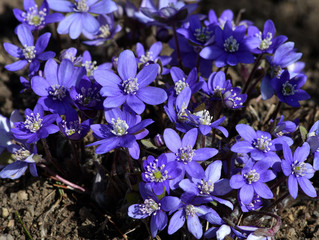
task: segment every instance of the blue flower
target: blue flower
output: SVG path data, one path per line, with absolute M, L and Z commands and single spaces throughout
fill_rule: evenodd
M 298 184 L 307 196 L 313 197 L 317 197 L 317 193 L 315 189 L 309 179 L 313 177 L 315 171 L 309 163 L 305 163 L 310 152 L 310 146 L 306 141 L 301 147 L 297 147 L 293 155 L 290 148 L 287 144 L 283 144 L 283 150 L 284 158 L 281 164 L 283 173 L 288 177 L 288 187 L 290 195 L 294 198 L 296 198 L 298 194 Z

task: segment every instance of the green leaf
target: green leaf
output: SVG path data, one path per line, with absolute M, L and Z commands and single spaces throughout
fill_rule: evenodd
M 299 126 L 299 130 L 301 135 L 301 137 L 304 143 L 306 141 L 307 135 L 308 133 L 305 127 L 301 126 Z
M 141 142 L 145 147 L 149 149 L 150 148 L 157 149 L 157 147 L 152 143 L 150 139 L 142 139 Z

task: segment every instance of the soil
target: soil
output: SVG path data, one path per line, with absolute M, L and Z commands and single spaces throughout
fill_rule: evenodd
M 73 190 L 59 188 L 60 183 L 55 180 L 46 177 L 45 172 L 40 170 L 40 177 L 34 178 L 28 173 L 16 181 L 0 179 L 0 240 L 9 239 L 29 239 L 24 229 L 29 232 L 33 239 L 126 239 L 148 239 L 148 230 L 143 221 L 135 221 L 128 218 L 126 214 L 129 201 L 136 197 L 134 190 L 128 192 L 125 190 L 128 177 L 132 183 L 137 176 L 126 176 L 124 165 L 118 169 L 117 174 L 106 183 L 95 178 L 95 182 L 86 182 L 82 187 L 95 188 L 94 195 L 79 193 Z M 311 110 L 315 104 L 319 103 L 319 90 L 315 87 L 319 82 L 319 65 L 316 60 L 319 53 L 319 47 L 317 39 L 319 35 L 319 0 L 265 0 L 261 1 L 251 0 L 231 0 L 227 1 L 211 0 L 202 0 L 201 7 L 202 11 L 212 8 L 219 14 L 225 9 L 230 8 L 237 14 L 241 8 L 247 9 L 241 18 L 252 20 L 260 28 L 268 18 L 273 20 L 276 26 L 278 34 L 287 35 L 290 40 L 295 42 L 295 46 L 304 54 L 302 60 L 306 62 L 306 72 L 309 80 L 305 87 L 312 97 L 312 101 L 304 108 Z M 13 109 L 23 109 L 34 106 L 34 99 L 26 94 L 19 93 L 22 88 L 19 78 L 23 71 L 13 73 L 5 70 L 3 66 L 14 61 L 4 50 L 2 43 L 7 42 L 18 43 L 13 31 L 18 23 L 12 13 L 12 8 L 22 8 L 23 0 L 0 0 L 0 113 L 8 117 Z M 278 205 L 277 214 L 281 215 L 282 222 L 281 228 L 275 239 L 319 239 L 319 205 L 318 198 L 312 199 L 300 195 L 296 200 L 285 198 L 284 204 Z M 87 165 L 90 172 L 83 174 L 77 170 L 71 174 L 71 181 L 80 178 L 85 179 L 87 174 L 92 178 L 94 164 L 90 158 L 97 157 L 87 151 L 86 158 L 82 163 Z M 69 164 L 70 153 L 66 152 L 63 156 L 64 166 Z M 189 239 L 182 233 L 174 235 L 174 239 Z M 319 178 L 317 174 L 312 180 L 317 188 L 319 185 Z M 162 232 L 161 239 L 173 239 Z M 104 159 L 103 166 L 109 166 L 108 159 Z M 305 117 L 305 125 L 310 124 L 309 118 Z M 101 168 L 101 176 L 105 175 L 106 169 Z M 319 116 L 316 111 L 313 118 L 317 120 Z M 50 142 L 50 147 L 57 147 L 55 143 Z M 105 197 L 105 191 L 110 195 Z

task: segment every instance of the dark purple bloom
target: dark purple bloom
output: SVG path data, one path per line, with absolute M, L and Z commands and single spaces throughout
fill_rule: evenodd
M 161 195 L 165 189 L 169 195 L 170 192 L 169 181 L 179 175 L 181 171 L 178 167 L 177 169 L 178 164 L 175 162 L 167 162 L 167 157 L 163 154 L 156 159 L 152 156 L 148 156 L 148 158 L 147 159 L 143 161 L 143 166 L 144 172 L 142 173 L 142 177 L 145 182 L 150 185 L 156 195 Z
M 181 140 L 179 136 L 173 129 L 167 128 L 164 132 L 164 140 L 167 147 L 171 152 L 165 154 L 169 162 L 174 161 L 178 162 L 178 168 L 182 169 L 181 174 L 176 178 L 171 181 L 170 185 L 173 190 L 178 186 L 179 181 L 184 178 L 185 172 L 191 177 L 200 179 L 205 177 L 205 173 L 198 161 L 203 161 L 213 157 L 217 154 L 218 150 L 213 148 L 202 148 L 195 150 L 194 147 L 197 140 L 198 130 L 195 128 L 188 131 Z
M 276 93 L 276 94 L 280 101 L 289 105 L 293 107 L 298 107 L 300 106 L 299 101 L 306 100 L 310 98 L 310 97 L 304 90 L 300 89 L 305 83 L 307 79 L 306 75 L 302 74 L 299 74 L 292 78 L 290 78 L 290 74 L 286 69 L 281 75 L 279 79 L 274 77 L 271 81 L 271 85 Z
M 0 174 L 0 178 L 5 178 L 16 179 L 22 176 L 25 172 L 28 167 L 30 172 L 32 176 L 36 177 L 38 176 L 36 166 L 36 162 L 41 159 L 41 156 L 37 155 L 37 151 L 35 147 L 34 147 L 33 151 L 28 148 L 20 147 L 14 152 L 13 157 L 16 160 L 12 163 L 7 165 L 1 170 Z
M 44 72 L 45 78 L 38 76 L 33 77 L 31 80 L 31 86 L 33 90 L 36 94 L 40 96 L 38 103 L 40 103 L 46 111 L 63 115 L 70 111 L 74 111 L 71 105 L 72 104 L 72 100 L 69 93 L 70 88 L 74 86 L 77 81 L 79 81 L 85 72 L 84 68 L 78 68 L 74 67 L 72 62 L 67 59 L 62 60 L 60 67 L 53 59 L 49 59 L 45 65 Z
M 298 194 L 298 184 L 307 196 L 313 197 L 317 197 L 317 193 L 315 189 L 309 179 L 313 177 L 315 171 L 309 163 L 305 163 L 310 152 L 310 146 L 306 141 L 301 147 L 297 147 L 293 156 L 289 146 L 283 143 L 283 150 L 284 158 L 281 165 L 283 173 L 288 177 L 288 187 L 290 195 L 294 198 L 296 198 Z
M 248 31 L 249 41 L 251 49 L 252 52 L 257 54 L 266 53 L 271 54 L 283 43 L 288 39 L 287 37 L 282 35 L 275 37 L 276 31 L 273 21 L 269 19 L 265 22 L 263 32 L 259 31 L 258 27 L 252 26 L 248 27 Z
M 45 25 L 52 23 L 61 21 L 64 17 L 63 15 L 59 13 L 55 13 L 49 14 L 50 10 L 47 2 L 48 1 L 44 0 L 39 9 L 38 6 L 34 0 L 24 0 L 23 2 L 25 12 L 19 9 L 13 9 L 13 12 L 18 21 L 27 25 L 32 31 L 34 30 L 38 30 L 42 29 Z
M 257 133 L 251 126 L 244 124 L 239 124 L 235 127 L 237 131 L 243 139 L 243 140 L 236 143 L 231 147 L 231 151 L 238 153 L 250 153 L 252 158 L 255 160 L 260 160 L 266 157 L 271 157 L 273 160 L 278 158 L 277 154 L 274 151 L 281 149 L 281 143 L 285 142 L 290 145 L 293 145 L 293 141 L 290 137 L 283 136 L 273 139 L 271 138 L 271 134 L 263 131 L 257 130 Z
M 37 104 L 33 111 L 27 108 L 25 111 L 25 122 L 15 122 L 14 125 L 15 127 L 10 130 L 16 138 L 21 139 L 27 139 L 26 143 L 34 143 L 41 139 L 47 138 L 51 134 L 55 133 L 59 131 L 58 127 L 52 123 L 56 121 L 58 115 L 54 114 L 51 114 L 44 116 L 44 111 L 41 105 Z
M 141 43 L 137 43 L 136 48 L 136 52 L 138 63 L 140 63 L 144 66 L 146 66 L 153 63 L 157 63 L 160 61 L 162 66 L 163 66 L 163 69 L 159 69 L 160 73 L 163 74 L 168 74 L 170 70 L 165 67 L 164 66 L 168 64 L 171 60 L 171 57 L 167 56 L 160 56 L 160 54 L 162 50 L 162 43 L 160 42 L 156 42 L 148 49 L 150 50 L 146 51 Z
M 227 206 L 233 210 L 233 204 L 229 201 L 220 198 L 215 196 L 221 196 L 226 194 L 232 190 L 229 185 L 229 179 L 220 179 L 221 175 L 222 163 L 220 160 L 216 160 L 207 167 L 205 171 L 205 177 L 200 179 L 195 178 L 189 179 L 183 179 L 178 185 L 186 192 L 188 192 L 196 196 L 202 197 L 210 201 L 216 201 Z
M 168 220 L 167 214 L 164 212 L 168 212 L 174 210 L 178 207 L 180 203 L 180 199 L 176 197 L 170 196 L 165 196 L 160 201 L 152 191 L 149 185 L 140 182 L 139 186 L 140 192 L 144 201 L 142 204 L 135 204 L 131 205 L 128 209 L 128 216 L 137 219 L 143 219 L 151 216 L 150 225 L 151 234 L 154 239 L 157 234 L 157 232 L 162 230 L 166 227 Z
M 234 189 L 240 189 L 239 193 L 240 199 L 244 204 L 248 204 L 252 202 L 255 192 L 261 197 L 266 199 L 270 199 L 273 197 L 273 193 L 265 183 L 272 180 L 276 177 L 272 170 L 267 170 L 271 166 L 271 162 L 269 159 L 261 160 L 255 163 L 251 158 L 245 165 L 239 175 L 233 175 L 230 180 L 230 186 Z
M 21 69 L 30 63 L 29 70 L 31 73 L 39 70 L 40 65 L 40 61 L 45 61 L 55 56 L 55 53 L 51 51 L 44 52 L 44 51 L 48 44 L 51 34 L 47 32 L 39 37 L 34 46 L 34 41 L 33 36 L 31 30 L 24 24 L 20 24 L 16 29 L 16 33 L 20 41 L 23 46 L 23 49 L 17 46 L 10 43 L 4 43 L 4 48 L 10 55 L 19 59 L 17 62 L 10 64 L 5 66 L 6 69 L 10 71 L 16 71 Z
M 314 155 L 313 163 L 313 167 L 315 170 L 319 170 L 319 121 L 316 121 L 309 131 L 308 135 L 307 136 L 307 141 L 310 147 L 311 151 Z
M 254 63 L 254 58 L 250 51 L 249 47 L 247 45 L 247 40 L 245 37 L 246 28 L 243 26 L 239 26 L 235 28 L 235 30 L 232 29 L 232 25 L 230 21 L 227 21 L 223 29 L 218 26 L 215 30 L 215 44 L 206 47 L 200 52 L 200 56 L 205 59 L 210 60 L 214 60 L 217 67 L 223 67 L 227 65 L 234 66 L 240 63 Z
M 84 44 L 98 46 L 113 38 L 115 34 L 121 31 L 121 26 L 115 23 L 114 19 L 113 14 L 107 14 L 109 15 L 102 14 L 97 17 L 97 19 L 100 25 L 99 30 L 97 33 L 93 34 L 89 32 L 87 32 L 84 28 L 83 33 L 89 40 L 87 41 L 83 41 Z
M 103 86 L 100 92 L 102 96 L 107 97 L 103 104 L 105 108 L 115 108 L 120 106 L 126 102 L 129 107 L 138 114 L 141 114 L 145 109 L 145 103 L 155 105 L 163 103 L 167 98 L 166 92 L 160 88 L 147 86 L 154 81 L 157 76 L 158 70 L 158 64 L 150 64 L 137 73 L 137 64 L 136 59 L 132 51 L 128 50 L 124 50 L 119 56 L 117 69 L 119 76 L 109 70 L 96 70 L 94 73 L 94 79 Z
M 148 119 L 141 121 L 141 117 L 137 115 L 133 115 L 128 112 L 124 110 L 123 111 L 118 108 L 114 108 L 105 112 L 105 117 L 108 124 L 95 124 L 91 125 L 94 135 L 101 140 L 100 140 L 86 146 L 90 146 L 99 145 L 95 151 L 98 154 L 103 154 L 120 147 L 128 148 L 130 155 L 135 159 L 139 159 L 140 149 L 138 143 L 135 141 L 145 137 L 149 132 L 144 128 L 154 122 L 152 121 L 154 120 Z
M 262 208 L 263 203 L 261 197 L 259 195 L 255 193 L 251 202 L 247 204 L 245 204 L 241 201 L 240 196 L 240 194 L 238 194 L 238 200 L 240 203 L 241 210 L 244 212 L 255 211 L 260 209 L 261 208 Z
M 231 88 L 226 90 L 222 96 L 222 100 L 225 106 L 230 109 L 235 109 L 244 107 L 243 103 L 245 102 L 247 98 L 247 94 L 243 94 L 241 93 L 241 89 L 238 87 L 233 87 Z
M 91 125 L 93 121 L 92 119 L 88 119 L 82 122 L 79 121 L 79 117 L 75 111 L 71 111 L 71 112 L 66 113 L 66 117 L 63 121 L 60 117 L 57 122 L 60 129 L 64 136 L 66 136 L 68 139 L 77 141 L 83 139 L 89 131 L 90 129 L 90 125 Z
M 100 24 L 96 18 L 92 14 L 98 15 L 101 14 L 107 14 L 117 10 L 117 5 L 113 1 L 109 0 L 94 1 L 88 0 L 75 0 L 75 3 L 65 0 L 48 0 L 49 5 L 52 10 L 59 11 L 69 13 L 59 24 L 57 30 L 59 34 L 65 34 L 69 33 L 70 37 L 74 39 L 78 38 L 83 30 L 93 34 L 99 32 Z

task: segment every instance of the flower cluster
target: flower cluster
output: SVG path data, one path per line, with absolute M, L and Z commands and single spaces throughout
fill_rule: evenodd
M 9 154 L 8 160 L 0 163 L 0 177 L 15 179 L 21 177 L 29 166 L 31 175 L 38 176 L 37 167 L 41 167 L 64 184 L 80 191 L 87 191 L 103 207 L 109 202 L 96 192 L 98 182 L 108 177 L 107 186 L 117 174 L 122 176 L 128 188 L 118 187 L 118 191 L 127 197 L 139 188 L 140 199 L 116 199 L 120 202 L 128 202 L 128 216 L 137 219 L 150 218 L 150 232 L 153 238 L 167 227 L 167 234 L 172 235 L 180 231 L 187 231 L 197 239 L 207 238 L 270 239 L 277 230 L 270 229 L 266 235 L 260 227 L 250 223 L 246 226 L 240 224 L 241 214 L 245 212 L 259 216 L 264 214 L 263 209 L 271 209 L 270 216 L 275 216 L 276 199 L 289 194 L 294 198 L 303 193 L 310 197 L 317 197 L 316 187 L 309 181 L 319 169 L 319 121 L 315 122 L 308 132 L 302 125 L 304 118 L 288 119 L 280 115 L 280 107 L 285 103 L 288 110 L 300 107 L 302 101 L 311 98 L 302 88 L 308 77 L 302 72 L 304 64 L 298 61 L 302 56 L 286 36 L 276 34 L 275 24 L 269 18 L 261 31 L 252 21 L 236 19 L 231 10 L 226 10 L 218 18 L 214 10 L 210 10 L 208 15 L 193 14 L 198 4 L 185 1 L 143 0 L 139 9 L 128 1 L 120 3 L 110 0 L 44 0 L 40 8 L 31 0 L 24 0 L 24 10 L 14 9 L 15 16 L 21 22 L 15 32 L 22 46 L 4 43 L 4 50 L 19 60 L 4 67 L 10 71 L 22 70 L 28 63 L 30 68 L 22 73 L 21 80 L 25 92 L 29 92 L 35 99 L 34 106 L 24 109 L 24 118 L 15 110 L 9 120 L 0 114 L 0 157 Z M 71 171 L 64 162 L 64 158 L 74 160 L 74 165 L 89 177 L 96 175 L 94 180 L 72 183 L 57 174 L 66 175 Z M 44 32 L 46 24 L 58 23 L 56 32 L 59 51 L 44 51 L 49 45 L 51 32 Z M 259 104 L 269 101 L 276 101 L 276 109 L 268 114 L 255 111 L 252 102 L 256 97 Z M 77 38 L 78 48 L 65 45 Z M 86 169 L 92 159 L 98 169 Z M 58 147 L 52 148 L 45 139 L 51 139 Z M 146 38 L 152 33 L 157 33 L 157 38 Z M 50 13 L 50 9 L 67 14 Z M 263 104 L 267 112 L 270 104 Z M 103 179 L 101 172 L 109 172 Z M 66 152 L 63 148 L 73 149 Z

